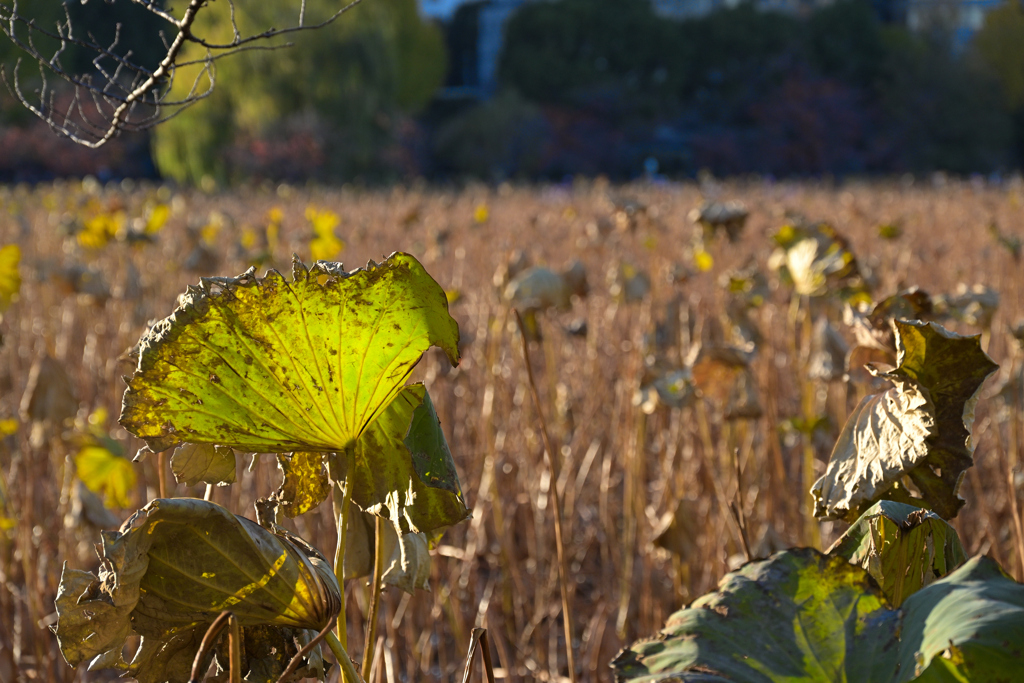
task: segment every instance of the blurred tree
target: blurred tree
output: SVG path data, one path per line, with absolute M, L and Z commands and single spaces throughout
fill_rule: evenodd
M 1009 1 L 987 14 L 984 23 L 973 39 L 974 47 L 980 57 L 992 70 L 999 80 L 1008 106 L 1014 113 L 1024 109 L 1024 8 L 1018 1 Z
M 218 87 L 204 106 L 190 110 L 154 130 L 154 153 L 160 172 L 179 181 L 196 182 L 208 175 L 223 181 L 251 174 L 274 176 L 297 174 L 313 176 L 345 177 L 375 172 L 380 150 L 392 140 L 395 119 L 423 107 L 444 78 L 447 60 L 442 36 L 436 27 L 420 20 L 415 0 L 375 0 L 357 7 L 334 30 L 311 33 L 288 50 L 248 51 L 222 63 L 217 70 Z M 241 28 L 279 24 L 282 9 L 276 4 L 238 6 L 235 18 Z M 230 35 L 232 28 L 227 6 L 217 3 L 204 15 L 202 28 L 212 35 Z M 306 0 L 306 10 L 313 20 L 334 10 L 337 3 L 326 0 Z M 187 79 L 180 74 L 176 86 L 182 94 L 204 67 L 198 63 Z
M 562 0 L 526 5 L 508 20 L 499 68 L 499 80 L 535 102 L 573 104 L 616 104 L 634 110 L 662 106 L 673 97 L 685 75 L 680 66 L 688 61 L 690 50 L 687 44 L 675 41 L 675 25 L 656 16 L 652 11 L 649 0 Z

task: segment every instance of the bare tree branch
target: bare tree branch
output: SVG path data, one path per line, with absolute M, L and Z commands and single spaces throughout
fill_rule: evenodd
M 144 9 L 168 25 L 158 33 L 163 46 L 162 57 L 155 69 L 147 66 L 129 50 L 121 49 L 123 26 L 115 25 L 113 38 L 104 44 L 88 31 L 84 36 L 75 27 L 71 13 L 65 4 L 64 18 L 53 26 L 42 26 L 20 9 L 20 0 L 0 0 L 0 33 L 25 55 L 10 70 L 0 67 L 0 77 L 19 102 L 58 133 L 88 148 L 98 148 L 124 131 L 143 131 L 171 118 L 212 94 L 216 84 L 216 61 L 249 50 L 274 50 L 290 47 L 292 43 L 267 43 L 275 37 L 327 27 L 363 0 L 352 0 L 319 22 L 307 24 L 306 0 L 297 0 L 297 24 L 283 28 L 270 28 L 247 36 L 240 29 L 234 0 L 190 0 L 180 17 L 160 0 L 120 0 Z M 228 3 L 232 39 L 227 43 L 194 34 L 197 17 L 215 1 Z M 91 56 L 91 70 L 81 74 L 65 62 L 72 48 Z M 32 93 L 28 93 L 22 69 L 28 63 L 34 63 L 39 76 Z M 199 67 L 184 95 L 173 85 L 188 67 Z M 189 43 L 206 51 L 202 57 L 183 57 Z

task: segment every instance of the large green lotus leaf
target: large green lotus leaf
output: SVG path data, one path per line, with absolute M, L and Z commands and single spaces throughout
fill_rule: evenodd
M 931 509 L 947 520 L 955 516 L 964 503 L 957 494 L 964 471 L 974 463 L 971 433 L 978 393 L 985 378 L 998 367 L 981 349 L 979 336 L 966 337 L 950 332 L 934 323 L 894 320 L 898 353 L 896 370 L 878 375 L 892 381 L 895 387 L 883 393 L 866 397 L 851 415 L 834 448 L 826 473 L 812 488 L 818 518 L 853 520 L 880 498 L 889 498 Z M 906 474 L 920 495 L 899 482 Z
M 216 485 L 228 485 L 236 481 L 236 458 L 233 450 L 227 447 L 210 444 L 201 444 L 185 443 L 175 449 L 170 459 L 170 466 L 177 482 L 192 486 L 201 482 Z
M 273 533 L 208 501 L 181 498 L 155 500 L 138 512 L 117 532 L 104 532 L 99 576 L 65 568 L 56 604 L 59 621 L 55 629 L 62 652 L 71 665 L 92 659 L 91 668 L 127 668 L 119 657 L 126 637 L 132 632 L 142 636 L 147 648 L 140 652 L 145 661 L 179 662 L 188 631 L 208 625 L 224 610 L 231 610 L 243 626 L 269 625 L 318 631 L 329 623 L 340 607 L 340 591 L 331 567 L 315 549 L 294 536 Z
M 190 287 L 173 314 L 153 327 L 141 341 L 138 365 L 123 399 L 120 423 L 158 452 L 183 441 L 218 444 L 255 452 L 342 451 L 353 443 L 397 395 L 416 362 L 431 345 L 439 345 L 454 365 L 458 363 L 458 326 L 448 313 L 445 293 L 412 256 L 396 252 L 384 262 L 348 273 L 337 264 L 319 262 L 310 269 L 295 260 L 291 282 L 273 269 L 260 279 L 253 268 L 237 278 L 204 278 L 198 287 Z
M 347 480 L 352 487 L 352 500 L 363 510 L 389 519 L 399 533 L 428 532 L 460 522 L 469 516 L 451 454 L 429 395 L 421 384 L 405 386 L 383 413 L 369 426 L 346 456 L 342 454 L 332 455 L 331 475 L 338 483 Z M 352 471 L 347 471 L 348 461 L 352 463 Z
M 612 663 L 618 681 L 743 681 L 747 683 L 765 683 L 798 681 L 864 683 L 890 680 L 896 671 L 897 652 L 894 646 L 898 624 L 897 613 L 886 607 L 884 597 L 866 572 L 837 556 L 827 556 L 809 548 L 778 553 L 768 560 L 750 563 L 723 578 L 718 589 L 671 616 L 661 634 L 655 639 L 637 642 L 620 653 Z
M 894 501 L 879 501 L 862 515 L 829 550 L 829 554 L 840 556 L 867 570 L 876 581 L 890 604 L 898 607 L 910 595 L 949 573 L 967 560 L 956 531 L 935 513 Z
M 914 594 L 905 601 L 902 610 L 900 668 L 896 683 L 921 682 L 970 681 L 974 683 L 995 683 L 1019 681 L 1024 675 L 1024 586 L 1006 576 L 995 561 L 982 555 L 970 560 L 957 570 Z

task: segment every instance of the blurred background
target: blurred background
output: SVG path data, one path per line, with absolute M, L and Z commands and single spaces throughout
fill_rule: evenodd
M 217 89 L 209 99 L 148 134 L 126 135 L 97 152 L 62 141 L 0 88 L 0 182 L 37 181 L 90 174 L 104 180 L 130 177 L 224 184 L 266 180 L 385 183 L 421 178 L 436 181 L 560 180 L 580 174 L 626 180 L 644 176 L 687 178 L 706 170 L 715 174 L 793 177 L 910 173 L 1005 174 L 1018 170 L 1024 160 L 1024 11 L 1020 3 L 994 0 L 615 0 L 367 0 L 331 28 L 298 36 L 290 49 L 247 52 L 219 62 Z M 78 29 L 109 40 L 118 21 L 124 26 L 119 46 L 153 66 L 160 55 L 159 19 L 124 0 L 68 5 Z M 256 26 L 283 24 L 292 8 L 288 3 L 247 3 L 242 20 Z M 41 25 L 53 25 L 65 12 L 61 4 L 33 2 L 27 9 Z M 205 31 L 227 26 L 227 8 L 214 3 L 204 15 Z M 70 70 L 87 71 L 92 66 L 70 49 L 63 57 Z M 0 59 L 10 70 L 19 56 L 9 41 L 2 41 Z M 309 0 L 310 12 L 336 10 L 335 0 Z M 19 75 L 30 91 L 34 70 L 23 64 Z

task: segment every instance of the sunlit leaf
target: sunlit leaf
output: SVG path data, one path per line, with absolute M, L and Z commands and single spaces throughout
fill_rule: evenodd
M 814 297 L 833 296 L 846 301 L 857 301 L 867 297 L 867 285 L 847 241 L 837 230 L 825 223 L 784 226 L 773 238 L 780 246 L 769 259 L 769 266 L 778 272 L 783 282 L 792 286 L 797 294 Z
M 340 591 L 331 567 L 317 551 L 296 537 L 273 533 L 214 504 L 197 499 L 159 499 L 142 508 L 119 532 L 104 532 L 99 576 L 65 567 L 56 603 L 58 616 L 56 632 L 62 653 L 72 666 L 91 659 L 91 668 L 118 668 L 151 681 L 184 681 L 186 653 L 193 655 L 204 630 L 223 610 L 230 610 L 244 627 L 268 626 L 318 631 L 327 625 L 340 608 Z M 142 646 L 131 666 L 123 662 L 120 653 L 127 637 L 134 632 L 144 638 Z M 155 665 L 163 666 L 174 664 L 170 673 Z
M 420 531 L 451 524 L 466 517 L 457 485 L 446 478 L 422 479 L 416 450 L 404 444 L 417 404 L 427 405 L 423 396 L 392 407 L 414 365 L 430 345 L 439 345 L 454 365 L 458 362 L 458 326 L 448 313 L 444 292 L 413 257 L 399 253 L 380 264 L 345 274 L 338 264 L 319 263 L 310 271 L 296 261 L 291 282 L 273 270 L 260 279 L 251 271 L 237 278 L 204 279 L 199 288 L 190 288 L 181 307 L 169 318 L 155 325 L 142 341 L 137 370 L 124 396 L 121 423 L 158 452 L 180 441 L 217 444 L 252 452 L 357 452 L 353 475 L 371 487 L 357 503 Z M 373 440 L 384 449 L 365 447 L 366 440 Z M 414 504 L 419 511 L 409 514 L 404 506 Z M 388 432 L 376 420 L 386 419 Z
M 751 563 L 722 578 L 717 591 L 701 597 L 689 607 L 673 614 L 657 637 L 632 644 L 611 663 L 618 681 L 747 681 L 768 682 L 809 681 L 859 683 L 889 681 L 897 664 L 897 651 L 891 647 L 899 622 L 866 572 L 840 557 L 829 557 L 807 548 L 778 553 L 768 560 Z
M 4 418 L 0 419 L 0 437 L 9 436 L 17 433 L 19 426 L 19 422 L 16 418 L 10 417 L 12 418 Z
M 131 461 L 111 453 L 108 449 L 98 446 L 88 446 L 81 449 L 74 459 L 77 473 L 82 482 L 92 491 L 104 496 L 105 504 L 111 507 L 126 508 L 131 505 L 129 494 L 135 484 L 136 476 Z
M 893 501 L 880 501 L 866 511 L 829 550 L 829 554 L 838 555 L 867 570 L 877 582 L 891 605 L 898 606 L 910 595 L 951 572 L 967 560 L 956 531 L 935 513 Z
M 694 249 L 693 258 L 694 264 L 700 272 L 709 272 L 714 266 L 714 259 L 711 254 L 702 248 Z
M 148 211 L 144 231 L 147 235 L 153 235 L 161 231 L 166 224 L 170 216 L 171 210 L 169 206 L 161 203 L 154 206 Z
M 16 244 L 11 244 L 0 247 L 0 313 L 5 312 L 19 292 L 21 284 L 21 277 L 19 271 L 19 265 L 21 254 L 20 247 Z
M 974 463 L 971 436 L 977 394 L 986 377 L 998 368 L 981 349 L 978 336 L 965 337 L 949 332 L 935 323 L 895 321 L 898 366 L 894 371 L 878 374 L 896 385 L 884 393 L 866 396 L 853 412 L 836 443 L 825 475 L 811 489 L 816 501 L 815 515 L 829 519 L 853 519 L 880 498 L 896 499 L 933 510 L 946 519 L 954 517 L 963 503 L 957 494 L 964 471 Z M 920 495 L 898 482 L 907 474 Z
M 405 387 L 377 420 L 368 427 L 352 449 L 351 461 L 353 469 L 347 472 L 347 479 L 352 488 L 352 500 L 362 509 L 389 519 L 401 533 L 430 531 L 459 522 L 468 516 L 453 460 L 431 400 L 424 387 L 417 384 Z M 344 481 L 348 459 L 341 455 L 331 455 L 335 462 L 331 472 L 335 481 Z
M 319 506 L 326 498 L 330 491 L 330 483 L 326 474 L 322 453 L 295 452 L 290 454 L 278 454 L 278 463 L 283 475 L 283 480 L 280 488 L 275 497 L 282 505 L 282 509 L 286 516 L 295 517 Z
M 202 483 L 217 485 L 227 485 L 236 482 L 236 458 L 232 449 L 220 445 L 186 443 L 176 448 L 170 459 L 171 469 L 177 482 L 192 486 Z

